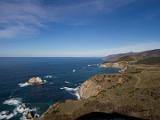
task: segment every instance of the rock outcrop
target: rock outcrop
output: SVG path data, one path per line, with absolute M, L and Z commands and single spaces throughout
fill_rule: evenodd
M 30 85 L 40 85 L 45 83 L 46 82 L 39 77 L 33 77 L 26 82 Z
M 119 61 L 121 62 L 109 63 L 104 63 L 99 65 L 100 67 L 109 68 L 109 67 L 116 68 L 124 69 L 125 68 L 128 66 L 129 62 L 125 61 Z

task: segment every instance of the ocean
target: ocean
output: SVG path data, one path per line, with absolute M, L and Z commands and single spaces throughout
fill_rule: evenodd
M 0 110 L 1 114 L 0 115 L 0 119 L 7 119 L 14 120 L 25 119 L 22 113 L 23 111 L 18 106 L 24 104 L 27 109 L 35 111 L 39 115 L 46 111 L 49 106 L 59 101 L 64 101 L 67 99 L 77 99 L 79 98 L 77 90 L 81 83 L 88 79 L 92 76 L 98 73 L 117 73 L 118 69 L 109 68 L 105 69 L 99 67 L 96 65 L 103 62 L 102 58 L 96 58 L 66 57 L 46 57 L 42 58 L 34 57 L 7 57 L 9 58 L 3 57 L 5 58 L 0 58 Z M 33 77 L 39 77 L 44 80 L 46 80 L 45 84 L 37 86 L 30 86 L 24 83 Z

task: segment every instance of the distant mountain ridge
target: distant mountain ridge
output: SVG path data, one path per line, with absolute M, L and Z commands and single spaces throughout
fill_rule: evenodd
M 137 52 L 122 53 L 120 54 L 109 55 L 104 58 L 105 60 L 105 62 L 111 62 L 126 61 L 134 61 L 138 62 L 138 61 L 150 58 L 150 62 L 152 57 L 153 58 L 157 60 L 160 60 L 158 59 L 157 58 L 158 57 L 160 57 L 160 49 L 153 49 L 155 50 L 151 50 L 140 52 L 135 53 Z

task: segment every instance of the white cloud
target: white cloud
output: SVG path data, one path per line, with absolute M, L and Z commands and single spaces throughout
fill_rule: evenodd
M 92 17 L 96 15 L 100 12 L 109 12 L 117 8 L 133 2 L 135 0 L 87 0 L 79 2 L 73 2 L 73 4 L 67 4 L 65 5 L 61 4 L 57 6 L 53 5 L 45 5 L 43 4 L 43 0 L 1 0 L 0 3 L 0 38 L 11 37 L 17 36 L 20 35 L 24 35 L 32 33 L 32 34 L 36 31 L 40 30 L 39 29 L 47 27 L 46 23 L 51 22 L 61 22 L 67 24 L 78 25 L 82 25 Z
M 1 38 L 8 37 L 12 37 L 21 34 L 25 34 L 23 35 L 30 33 L 28 34 L 35 32 L 36 29 L 38 29 L 38 27 L 42 27 L 44 26 L 43 22 L 45 21 L 45 15 L 47 17 L 46 11 L 40 6 L 39 5 L 34 3 L 30 3 L 29 1 L 23 2 L 14 2 L 12 3 L 8 2 L 0 1 L 0 29 L 0 36 Z

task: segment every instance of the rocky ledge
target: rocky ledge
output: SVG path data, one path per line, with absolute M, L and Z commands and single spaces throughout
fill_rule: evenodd
M 94 76 L 82 84 L 80 88 L 79 92 L 81 99 L 79 100 L 67 100 L 63 103 L 57 103 L 51 106 L 50 107 L 47 112 L 46 112 L 41 116 L 40 120 L 75 120 L 84 115 L 95 112 L 108 113 L 118 113 L 124 115 L 151 120 L 159 120 L 160 118 L 160 66 L 138 65 L 129 65 L 127 69 L 124 73 L 116 74 L 99 74 Z

